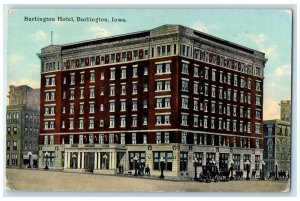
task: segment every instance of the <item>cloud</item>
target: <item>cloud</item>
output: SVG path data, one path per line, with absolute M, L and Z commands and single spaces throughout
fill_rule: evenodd
M 291 73 L 291 66 L 287 64 L 280 66 L 275 69 L 275 75 L 279 77 L 288 76 L 290 77 Z
M 213 32 L 211 31 L 216 30 L 220 28 L 216 25 L 210 24 L 212 25 L 207 25 L 201 22 L 196 22 L 192 28 L 199 31 L 206 33 Z
M 96 36 L 99 37 L 105 37 L 113 35 L 113 33 L 105 28 L 100 26 L 93 26 L 89 28 L 90 33 L 91 33 Z
M 47 39 L 47 34 L 42 30 L 38 30 L 40 31 L 37 31 L 31 35 L 32 39 L 37 41 L 41 41 Z
M 255 34 L 253 33 L 249 33 L 245 32 L 247 33 L 243 33 L 243 37 L 255 43 L 259 46 L 263 45 L 261 44 L 264 43 L 266 41 L 267 37 L 264 33 Z
M 278 54 L 278 49 L 279 49 L 278 45 L 270 45 L 272 46 L 265 47 L 261 47 L 260 46 L 259 51 L 264 52 L 267 58 L 276 57 Z

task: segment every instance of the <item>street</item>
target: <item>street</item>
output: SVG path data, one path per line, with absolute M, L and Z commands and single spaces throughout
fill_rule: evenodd
M 8 169 L 6 171 L 6 187 L 7 191 L 16 191 L 20 190 L 25 191 L 56 191 L 60 192 L 65 191 L 72 191 L 83 192 L 87 191 L 102 192 L 180 192 L 289 192 L 289 185 L 288 181 L 267 181 L 255 180 L 245 181 L 247 180 L 212 183 L 203 183 L 192 181 L 183 181 L 161 180 L 154 178 L 128 176 L 110 175 L 81 174 L 77 173 L 69 173 L 58 171 L 50 171 L 31 169 Z

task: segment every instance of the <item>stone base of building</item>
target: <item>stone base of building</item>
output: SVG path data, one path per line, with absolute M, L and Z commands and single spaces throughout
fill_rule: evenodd
M 246 177 L 247 169 L 246 161 L 249 160 L 249 165 L 250 177 L 253 170 L 256 170 L 256 176 L 260 174 L 262 157 L 262 149 L 247 148 L 239 147 L 217 146 L 193 144 L 133 144 L 129 145 L 111 144 L 67 144 L 63 145 L 40 145 L 39 168 L 44 168 L 48 164 L 49 169 L 61 169 L 66 172 L 74 172 L 83 173 L 87 172 L 95 174 L 134 174 L 136 168 L 137 173 L 145 174 L 148 166 L 152 176 L 158 176 L 161 174 L 160 169 L 160 161 L 162 157 L 165 161 L 164 176 L 169 177 L 193 178 L 195 175 L 195 170 L 198 177 L 202 170 L 202 166 L 209 164 L 216 165 L 219 170 L 227 170 L 233 165 L 234 171 L 239 170 L 243 170 L 243 176 Z

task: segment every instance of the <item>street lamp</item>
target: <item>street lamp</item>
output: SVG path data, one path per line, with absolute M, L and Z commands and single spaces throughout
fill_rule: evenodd
M 29 158 L 29 163 L 28 168 L 31 168 L 31 160 L 32 154 L 29 150 L 28 154 Z
M 194 158 L 193 161 L 194 166 L 195 170 L 195 174 L 194 179 L 196 182 L 197 178 L 197 166 L 198 162 L 197 158 Z
M 46 170 L 50 169 L 48 167 L 48 154 L 50 154 L 46 151 L 45 155 L 46 157 L 46 165 L 44 169 Z
M 134 176 L 137 176 L 138 162 L 139 159 L 136 154 L 135 157 L 133 159 L 134 161 L 134 165 L 133 163 L 135 171 Z
M 279 180 L 278 177 L 278 163 L 276 159 L 275 161 L 275 180 Z
M 103 155 L 104 163 L 104 169 L 106 169 L 107 165 L 107 160 L 108 156 L 105 154 Z
M 250 162 L 248 159 L 246 162 L 247 175 L 246 180 L 250 180 L 249 174 L 250 172 Z
M 159 178 L 163 179 L 164 178 L 163 171 L 165 168 L 165 160 L 162 156 L 160 159 L 160 164 L 161 174 Z
M 266 162 L 262 161 L 262 175 L 261 180 L 265 180 L 265 174 L 264 169 L 265 163 Z
M 230 160 L 230 169 L 231 175 L 230 180 L 234 180 L 233 173 L 234 161 L 232 160 Z

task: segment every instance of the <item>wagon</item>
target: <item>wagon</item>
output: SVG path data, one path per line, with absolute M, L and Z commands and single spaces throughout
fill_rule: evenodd
M 202 171 L 199 176 L 199 180 L 200 182 L 204 182 L 208 183 L 212 181 L 217 182 L 219 181 L 219 175 L 217 166 L 213 165 L 205 165 L 207 166 L 202 166 Z

